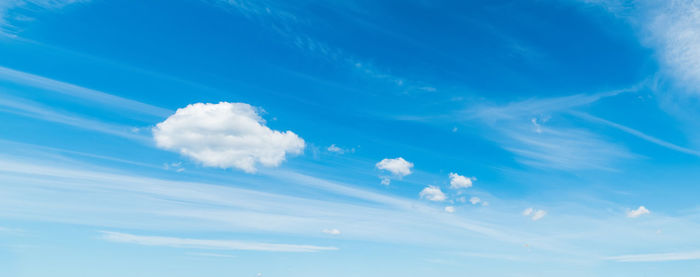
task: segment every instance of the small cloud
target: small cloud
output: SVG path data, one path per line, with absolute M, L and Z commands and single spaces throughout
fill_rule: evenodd
M 477 197 L 471 197 L 469 200 L 470 203 L 474 205 L 475 205 L 481 202 L 481 199 Z
M 532 125 L 533 124 L 535 128 L 535 132 L 540 133 L 542 133 L 542 129 L 540 123 L 539 125 L 536 118 L 532 118 L 531 121 Z
M 447 212 L 450 213 L 454 213 L 455 211 L 455 207 L 453 206 L 447 206 L 443 209 Z
M 472 186 L 472 180 L 475 180 L 475 178 L 468 178 L 464 176 L 460 175 L 456 173 L 449 173 L 450 183 L 450 188 L 455 189 L 468 188 Z
M 446 195 L 442 192 L 440 188 L 435 186 L 430 185 L 422 190 L 419 194 L 420 198 L 423 198 L 432 201 L 443 201 L 447 199 Z
M 186 170 L 182 167 L 182 162 L 173 162 L 171 163 L 165 163 L 163 164 L 163 168 L 166 170 L 171 170 L 171 169 L 177 172 L 182 172 Z
M 381 179 L 381 184 L 384 185 L 390 185 L 391 181 L 391 179 L 387 176 L 383 176 L 379 178 Z
M 353 148 L 349 149 L 345 149 L 337 146 L 335 144 L 331 144 L 327 149 L 330 153 L 331 152 L 339 154 L 351 153 L 355 152 L 355 149 Z
M 466 197 L 463 196 L 456 199 L 456 201 L 460 203 L 466 203 L 467 201 Z
M 546 211 L 542 210 L 536 210 L 531 218 L 534 221 L 536 221 L 544 217 L 547 213 Z
M 453 127 L 452 132 L 457 132 L 458 130 L 458 128 L 457 127 Z
M 547 213 L 546 211 L 542 210 L 536 210 L 532 208 L 526 208 L 522 213 L 523 216 L 529 217 L 534 221 L 536 221 L 544 217 Z
M 401 157 L 391 159 L 384 159 L 376 164 L 376 167 L 379 169 L 388 171 L 400 178 L 411 174 L 412 173 L 411 169 L 414 167 L 413 163 L 407 161 Z
M 328 151 L 340 154 L 344 154 L 345 153 L 344 149 L 341 148 L 336 146 L 334 143 L 327 148 Z
M 340 235 L 341 233 L 341 231 L 337 229 L 326 229 L 322 230 L 323 233 L 333 235 Z
M 632 210 L 627 212 L 627 217 L 630 218 L 636 218 L 650 213 L 650 211 L 643 206 L 639 206 L 636 210 Z

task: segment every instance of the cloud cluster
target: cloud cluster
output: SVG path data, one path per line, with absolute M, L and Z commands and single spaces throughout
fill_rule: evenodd
M 152 129 L 154 140 L 159 148 L 176 151 L 201 163 L 205 166 L 224 168 L 236 168 L 249 173 L 256 172 L 258 164 L 265 166 L 274 167 L 283 162 L 288 154 L 301 154 L 305 146 L 304 140 L 291 131 L 279 131 L 270 129 L 254 107 L 244 103 L 221 102 L 217 104 L 205 103 L 191 104 L 184 108 L 179 109 L 164 121 L 158 124 Z

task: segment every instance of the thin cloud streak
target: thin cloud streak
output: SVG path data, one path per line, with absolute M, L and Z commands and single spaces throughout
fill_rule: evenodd
M 170 237 L 158 236 L 144 236 L 125 233 L 106 231 L 102 231 L 102 239 L 113 242 L 137 244 L 148 246 L 161 246 L 179 248 L 214 249 L 227 250 L 240 250 L 255 251 L 278 252 L 315 252 L 333 250 L 339 250 L 335 247 L 317 246 L 311 245 L 285 244 L 268 243 L 244 241 L 228 240 L 195 239 L 187 238 Z
M 47 107 L 26 101 L 19 101 L 8 98 L 4 98 L 0 100 L 0 112 L 6 112 L 18 115 L 46 121 L 63 124 L 82 129 L 90 130 L 116 136 L 143 142 L 149 141 L 148 137 L 132 132 L 133 127 L 111 124 L 74 115 L 54 111 Z
M 700 157 L 700 151 L 695 150 L 683 147 L 657 138 L 646 134 L 639 131 L 623 125 L 613 122 L 585 113 L 573 111 L 569 113 L 575 116 L 592 122 L 599 123 L 609 126 L 627 133 L 647 141 L 666 148 L 676 151 Z
M 133 100 L 117 96 L 103 92 L 79 86 L 16 70 L 0 66 L 0 80 L 16 83 L 49 91 L 87 100 L 104 105 L 130 111 L 134 113 L 160 117 L 166 117 L 173 112 L 169 110 Z

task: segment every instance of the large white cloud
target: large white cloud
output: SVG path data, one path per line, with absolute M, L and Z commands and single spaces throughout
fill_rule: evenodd
M 446 195 L 443 193 L 439 187 L 434 186 L 430 185 L 432 186 L 425 187 L 419 194 L 420 197 L 431 201 L 443 201 L 447 199 Z
M 224 168 L 237 168 L 249 173 L 256 172 L 258 164 L 272 167 L 277 166 L 285 160 L 287 154 L 301 154 L 305 146 L 304 140 L 291 131 L 279 131 L 270 129 L 259 115 L 256 108 L 244 103 L 221 102 L 217 104 L 205 103 L 191 104 L 184 108 L 179 109 L 164 121 L 156 125 L 153 129 L 153 135 L 157 146 L 164 149 L 176 151 L 201 163 L 205 166 Z
M 376 164 L 376 167 L 379 169 L 386 170 L 399 177 L 407 176 L 412 173 L 411 169 L 414 167 L 413 163 L 407 161 L 401 157 L 397 158 L 391 159 L 384 159 Z

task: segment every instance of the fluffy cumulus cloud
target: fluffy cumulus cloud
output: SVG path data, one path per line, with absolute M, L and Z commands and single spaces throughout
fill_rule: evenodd
M 523 216 L 529 217 L 534 221 L 536 221 L 543 218 L 547 213 L 546 211 L 542 210 L 538 210 L 531 208 L 526 208 L 522 213 Z
M 435 186 L 430 185 L 422 190 L 419 194 L 420 197 L 431 201 L 443 201 L 447 199 L 446 195 L 442 192 L 440 188 Z
M 648 209 L 643 206 L 639 206 L 636 210 L 631 210 L 627 212 L 627 217 L 630 218 L 635 218 L 639 217 L 643 215 L 649 214 L 650 212 Z
M 450 213 L 454 213 L 455 211 L 455 207 L 453 206 L 447 206 L 443 209 L 447 212 Z
M 385 170 L 390 172 L 394 175 L 400 177 L 406 176 L 412 174 L 413 163 L 407 161 L 401 157 L 391 159 L 384 159 L 377 163 L 376 166 L 378 169 Z
M 178 152 L 199 162 L 206 166 L 224 168 L 236 168 L 250 173 L 256 172 L 258 164 L 271 167 L 277 166 L 286 159 L 287 154 L 301 154 L 305 146 L 304 140 L 291 131 L 279 131 L 270 129 L 258 113 L 257 109 L 245 103 L 237 103 L 221 102 L 217 104 L 205 103 L 191 104 L 184 108 L 179 109 L 164 121 L 158 124 L 152 130 L 156 145 L 160 148 Z
M 449 173 L 450 183 L 450 188 L 454 189 L 467 188 L 471 187 L 472 185 L 472 178 L 470 178 L 460 175 L 456 173 Z

